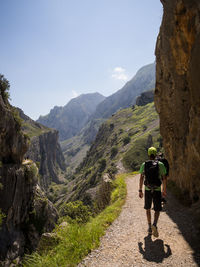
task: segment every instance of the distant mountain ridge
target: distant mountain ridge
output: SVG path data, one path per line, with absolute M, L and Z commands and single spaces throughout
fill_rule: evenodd
M 129 107 L 134 104 L 135 104 L 136 99 L 142 92 L 150 90 L 155 88 L 155 63 L 153 63 L 145 66 L 139 69 L 135 76 L 128 82 L 119 90 L 115 93 L 108 97 L 98 105 L 94 114 L 92 115 L 92 119 L 101 118 L 108 118 L 114 113 L 121 108 L 122 109 Z
M 97 133 L 100 126 L 106 119 L 110 117 L 120 109 L 123 109 L 132 106 L 137 102 L 138 96 L 140 97 L 139 106 L 143 101 L 143 105 L 153 101 L 154 90 L 155 84 L 155 63 L 144 66 L 141 68 L 131 80 L 125 84 L 123 88 L 118 91 L 110 96 L 106 98 L 97 106 L 96 111 L 92 114 L 87 123 L 81 130 L 77 135 L 70 139 L 65 140 L 61 143 L 62 151 L 63 151 L 67 166 L 70 166 L 71 170 L 73 170 L 79 165 L 90 146 L 95 139 Z
M 108 118 L 114 113 L 120 109 L 126 108 L 131 106 L 135 104 L 136 99 L 142 92 L 154 89 L 155 85 L 155 62 L 142 67 L 138 71 L 134 77 L 128 82 L 119 90 L 115 93 L 109 96 L 110 97 L 105 97 L 98 93 L 84 94 L 78 97 L 73 99 L 67 104 L 63 107 L 56 106 L 45 116 L 40 116 L 37 122 L 38 122 L 48 127 L 57 129 L 59 132 L 59 137 L 60 141 L 66 140 L 79 134 L 82 129 L 89 123 L 93 120 L 99 119 L 103 121 Z M 91 140 L 95 138 L 95 135 L 94 138 L 90 138 Z
M 69 101 L 64 107 L 60 107 L 56 106 L 52 109 L 48 115 L 44 116 L 40 116 L 37 122 L 38 122 L 48 127 L 57 129 L 59 132 L 59 136 L 60 140 L 65 140 L 74 136 L 79 132 L 86 123 L 91 115 L 95 110 L 98 104 L 106 98 L 104 96 L 98 93 L 92 93 L 90 94 L 83 94 Z

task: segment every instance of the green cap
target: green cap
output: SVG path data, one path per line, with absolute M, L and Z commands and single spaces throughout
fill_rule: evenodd
M 148 150 L 148 156 L 152 155 L 152 153 L 155 157 L 157 153 L 157 151 L 155 147 L 150 147 Z

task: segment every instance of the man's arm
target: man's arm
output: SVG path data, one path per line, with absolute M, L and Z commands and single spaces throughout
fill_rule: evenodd
M 144 178 L 144 175 L 142 174 L 140 175 L 139 186 L 139 197 L 142 198 L 143 198 L 143 194 L 142 190 Z

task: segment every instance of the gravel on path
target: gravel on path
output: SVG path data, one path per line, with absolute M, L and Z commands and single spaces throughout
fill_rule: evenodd
M 158 238 L 148 235 L 147 230 L 148 226 L 146 218 L 146 214 L 144 208 L 144 200 L 139 198 L 138 195 L 139 175 L 126 178 L 127 188 L 127 199 L 120 215 L 107 230 L 105 235 L 101 239 L 101 243 L 99 247 L 91 252 L 77 267 L 120 267 L 167 266 L 174 266 L 195 267 L 200 266 L 200 251 L 194 251 L 195 246 L 191 244 L 196 243 L 197 233 L 192 223 L 192 220 L 189 214 L 184 207 L 180 206 L 173 197 L 169 195 L 167 198 L 167 203 L 160 215 L 158 224 L 159 236 Z M 152 214 L 154 213 L 152 209 Z

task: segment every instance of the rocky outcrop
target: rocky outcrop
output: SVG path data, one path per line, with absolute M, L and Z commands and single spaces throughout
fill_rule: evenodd
M 0 210 L 5 216 L 2 224 L 0 228 L 0 266 L 11 266 L 13 259 L 17 262 L 22 255 L 26 252 L 31 251 L 36 247 L 41 235 L 43 231 L 51 231 L 53 228 L 57 219 L 57 212 L 51 203 L 45 198 L 37 187 L 38 177 L 38 169 L 35 163 L 29 160 L 24 161 L 23 159 L 24 155 L 28 148 L 28 138 L 21 132 L 21 120 L 13 107 L 3 100 L 0 95 L 0 149 Z
M 199 73 L 200 65 L 200 4 L 199 0 L 170 0 L 168 1 L 162 0 L 164 11 L 162 23 L 157 41 L 156 54 L 156 79 L 155 102 L 157 110 L 160 116 L 160 127 L 161 133 L 164 139 L 164 145 L 167 157 L 170 164 L 170 176 L 182 190 L 186 194 L 188 194 L 191 202 L 197 202 L 200 198 L 200 183 L 199 174 L 200 152 L 200 77 Z
M 49 129 L 49 131 L 41 134 L 42 135 L 32 137 L 30 145 L 28 150 L 25 156 L 33 160 L 38 163 L 39 167 L 39 173 L 41 177 L 40 182 L 40 186 L 41 184 L 42 188 L 47 189 L 51 182 L 60 183 L 64 181 L 65 162 L 60 146 L 58 142 L 58 131 Z M 60 173 L 63 172 L 63 174 Z
M 18 108 L 17 110 L 19 113 L 20 117 L 23 121 L 22 125 L 22 129 L 25 134 L 29 136 L 30 140 L 29 148 L 25 155 L 25 158 L 28 158 L 36 162 L 39 169 L 40 180 L 39 182 L 41 186 L 46 191 L 51 182 L 60 183 L 64 181 L 64 173 L 66 168 L 65 164 L 65 160 L 58 140 L 58 131 L 46 127 L 34 121 L 24 114 L 22 110 Z
M 149 103 L 152 103 L 154 100 L 154 90 L 150 90 L 152 91 L 147 91 L 142 93 L 141 96 L 139 96 L 136 100 L 136 105 L 141 106 L 143 106 Z
M 0 96 L 0 115 L 1 113 L 0 122 L 0 160 L 4 163 L 21 163 L 23 159 L 23 157 L 28 148 L 28 138 L 25 137 L 21 132 L 20 123 L 19 125 L 18 119 L 15 115 L 13 110 L 10 106 L 6 105 L 2 98 L 1 94 Z

